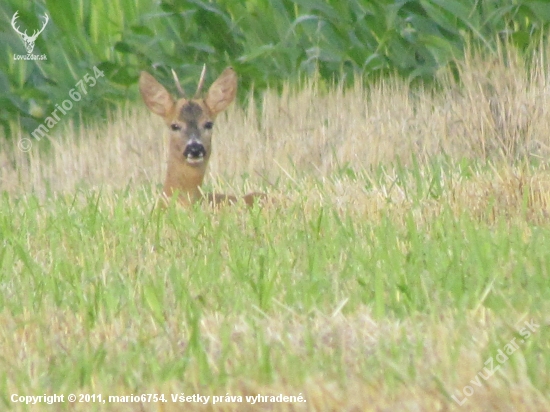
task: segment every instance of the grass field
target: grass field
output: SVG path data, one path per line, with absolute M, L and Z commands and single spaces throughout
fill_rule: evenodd
M 18 151 L 16 142 L 4 143 L 0 153 L 2 195 L 0 201 L 0 403 L 5 411 L 138 411 L 221 410 L 347 411 L 550 411 L 550 223 L 550 172 L 547 165 L 550 146 L 550 96 L 545 63 L 536 56 L 527 64 L 511 55 L 488 61 L 471 55 L 459 67 L 463 81 L 459 86 L 442 72 L 439 90 L 412 89 L 397 79 L 347 90 L 313 81 L 278 94 L 267 91 L 262 102 L 231 108 L 217 123 L 207 189 L 242 194 L 249 190 L 265 190 L 277 203 L 261 208 L 228 207 L 214 210 L 207 207 L 154 209 L 163 175 L 166 148 L 161 121 L 140 106 L 123 108 L 95 126 L 77 130 L 67 119 L 52 132 L 50 144 L 34 142 L 29 152 Z M 24 405 L 21 396 L 64 395 L 65 403 Z M 166 402 L 141 402 L 135 397 L 142 394 L 164 394 Z M 201 403 L 171 396 L 211 396 Z M 89 402 L 67 403 L 69 393 Z M 108 397 L 131 395 L 130 403 Z M 281 394 L 293 402 L 279 402 Z

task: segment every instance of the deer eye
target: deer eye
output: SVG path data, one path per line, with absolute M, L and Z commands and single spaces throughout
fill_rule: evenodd
M 173 131 L 177 131 L 181 129 L 181 126 L 175 123 L 174 123 L 170 125 L 170 129 Z
M 213 128 L 213 122 L 209 121 L 208 121 L 204 123 L 203 127 L 208 130 Z

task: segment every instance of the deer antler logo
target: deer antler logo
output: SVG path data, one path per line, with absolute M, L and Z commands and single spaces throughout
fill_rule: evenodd
M 27 53 L 31 54 L 34 48 L 36 39 L 38 36 L 44 29 L 49 20 L 47 13 L 43 16 L 45 19 L 41 29 L 38 31 L 35 30 L 31 36 L 27 36 L 27 31 L 21 32 L 16 25 L 16 21 L 18 17 L 18 11 L 16 11 L 12 19 L 11 24 L 14 29 L 21 37 L 24 42 Z

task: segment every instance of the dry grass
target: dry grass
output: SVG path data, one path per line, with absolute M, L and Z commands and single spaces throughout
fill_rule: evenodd
M 525 237 L 530 237 L 530 224 L 547 225 L 550 202 L 550 179 L 545 165 L 550 154 L 550 97 L 546 64 L 538 54 L 528 63 L 510 53 L 488 61 L 473 54 L 458 66 L 463 83 L 455 84 L 448 73 L 442 73 L 438 90 L 412 88 L 400 79 L 390 79 L 365 88 L 358 84 L 351 89 L 327 87 L 312 80 L 296 90 L 287 86 L 281 93 L 267 92 L 260 103 L 251 99 L 247 108 L 234 106 L 217 121 L 208 184 L 217 191 L 241 193 L 262 188 L 280 199 L 280 208 L 299 202 L 305 212 L 320 205 L 331 205 L 344 216 L 367 219 L 375 224 L 385 215 L 404 225 L 411 210 L 420 228 L 447 209 L 458 215 L 468 212 L 481 221 L 491 223 L 502 218 L 525 229 Z M 513 337 L 514 321 L 528 315 L 511 310 L 508 319 L 498 318 L 482 306 L 461 320 L 452 309 L 442 310 L 439 317 L 422 314 L 400 321 L 391 317 L 375 318 L 370 307 L 360 307 L 351 312 L 344 311 L 345 301 L 331 313 L 300 313 L 281 304 L 275 315 L 253 308 L 253 315 L 219 313 L 212 309 L 205 312 L 200 325 L 207 361 L 215 371 L 220 362 L 224 325 L 231 325 L 229 338 L 235 348 L 228 365 L 257 361 L 247 337 L 260 332 L 273 351 L 274 367 L 297 375 L 279 375 L 269 384 L 256 377 L 232 379 L 218 394 L 296 394 L 297 383 L 308 402 L 304 404 L 266 404 L 261 407 L 243 404 L 194 405 L 111 405 L 101 411 L 177 410 L 456 411 L 550 411 L 548 397 L 533 385 L 521 353 L 515 353 L 511 366 L 497 378 L 488 380 L 462 408 L 450 400 L 453 388 L 460 389 L 471 381 L 492 351 L 494 339 L 507 341 Z M 166 144 L 161 120 L 140 106 L 120 110 L 95 127 L 77 131 L 67 120 L 51 134 L 51 150 L 41 152 L 36 142 L 29 153 L 20 152 L 11 141 L 0 152 L 0 188 L 12 198 L 24 198 L 30 191 L 46 199 L 49 191 L 60 197 L 82 189 L 110 194 L 127 187 L 129 193 L 145 190 L 152 206 L 165 169 Z M 190 330 L 180 317 L 166 320 L 168 326 L 161 331 L 153 320 L 132 325 L 130 317 L 101 323 L 90 332 L 73 329 L 84 322 L 75 315 L 53 309 L 38 316 L 27 309 L 20 314 L 0 313 L 0 335 L 5 359 L 29 365 L 29 387 L 39 388 L 42 377 L 32 372 L 47 369 L 48 360 L 39 358 L 43 346 L 51 347 L 57 357 L 77 346 L 84 334 L 92 346 L 108 341 L 111 353 L 122 352 L 145 336 L 157 349 L 160 360 L 184 355 Z M 129 377 L 127 382 L 96 382 L 83 392 L 128 393 L 132 383 L 142 392 L 175 393 L 201 389 L 200 373 L 190 368 L 190 382 L 168 381 L 152 387 L 139 386 L 140 376 Z M 309 350 L 329 365 L 317 368 L 307 363 Z M 430 196 L 430 181 L 437 174 L 437 193 Z M 159 256 L 152 257 L 145 269 L 152 270 Z M 73 405 L 70 410 L 89 410 L 90 405 Z M 299 372 L 301 360 L 311 373 Z M 426 192 L 422 197 L 411 195 L 417 189 Z M 329 366 L 335 356 L 340 369 Z M 414 182 L 415 172 L 423 183 Z M 407 349 L 398 349 L 406 341 Z
M 235 177 L 247 174 L 254 185 L 310 175 L 318 179 L 330 178 L 343 169 L 366 170 L 399 160 L 409 165 L 412 155 L 421 161 L 435 157 L 447 156 L 457 161 L 463 158 L 502 161 L 509 164 L 519 160 L 536 159 L 545 164 L 550 152 L 550 92 L 548 88 L 545 63 L 535 55 L 528 72 L 523 61 L 511 53 L 491 61 L 473 55 L 459 66 L 462 84 L 455 84 L 448 73 L 441 73 L 441 87 L 436 91 L 412 89 L 403 80 L 391 79 L 363 88 L 358 82 L 353 89 L 327 88 L 314 81 L 307 82 L 297 90 L 286 86 L 281 93 L 267 92 L 260 103 L 251 99 L 247 109 L 234 106 L 217 121 L 214 152 L 210 165 L 210 183 L 220 187 L 235 181 Z M 67 121 L 57 126 L 51 136 L 52 152 L 40 151 L 35 143 L 29 154 L 8 148 L 0 153 L 1 189 L 10 193 L 44 193 L 46 186 L 53 191 L 73 191 L 80 186 L 124 188 L 128 185 L 155 185 L 163 180 L 166 148 L 162 121 L 141 106 L 113 113 L 96 127 L 78 131 Z
M 143 386 L 147 369 L 141 368 L 128 374 L 124 381 L 99 381 L 79 393 L 100 393 L 104 396 L 149 393 L 164 394 L 170 400 L 170 394 L 214 396 L 242 395 L 242 402 L 222 402 L 216 405 L 195 403 L 118 403 L 99 406 L 98 410 L 119 411 L 249 411 L 267 410 L 288 411 L 480 411 L 546 411 L 550 406 L 549 399 L 532 384 L 532 376 L 520 351 L 514 353 L 507 364 L 490 366 L 486 361 L 498 353 L 490 344 L 496 340 L 507 343 L 526 318 L 517 313 L 512 316 L 520 321 L 515 324 L 495 317 L 490 310 L 473 311 L 466 320 L 459 320 L 453 312 L 441 313 L 437 319 L 421 316 L 413 317 L 403 322 L 375 319 L 369 308 L 363 307 L 350 314 L 344 315 L 338 311 L 331 314 L 320 313 L 301 315 L 288 309 L 287 315 L 272 318 L 258 311 L 252 327 L 250 315 L 235 318 L 216 312 L 202 319 L 200 324 L 207 361 L 217 375 L 223 345 L 220 338 L 230 323 L 230 339 L 234 348 L 225 362 L 225 373 L 235 373 L 234 367 L 242 362 L 253 362 L 255 357 L 250 355 L 250 335 L 263 334 L 263 345 L 270 347 L 273 366 L 278 371 L 273 383 L 266 383 L 263 376 L 244 376 L 229 380 L 227 386 L 215 389 L 206 388 L 196 365 L 190 364 L 185 381 L 158 382 L 155 386 Z M 155 360 L 161 362 L 184 358 L 190 329 L 180 319 L 168 319 L 165 331 L 152 320 L 146 324 L 127 324 L 125 320 L 104 324 L 100 322 L 91 332 L 75 330 L 75 325 L 86 323 L 73 314 L 57 312 L 38 316 L 27 313 L 17 317 L 2 314 L 1 340 L 12 344 L 4 347 L 4 358 L 16 363 L 29 364 L 29 387 L 40 387 L 43 377 L 39 373 L 49 361 L 36 356 L 44 345 L 53 347 L 52 357 L 76 355 L 72 349 L 83 345 L 78 336 L 86 333 L 87 344 L 99 349 L 105 341 L 110 343 L 109 354 L 125 353 L 140 340 L 147 339 L 156 349 Z M 259 395 L 303 395 L 307 403 L 276 403 L 250 404 L 245 397 Z M 480 371 L 486 375 L 493 367 L 501 370 L 495 376 L 481 382 L 481 388 L 471 383 Z M 335 363 L 334 368 L 309 363 L 308 351 L 314 351 L 316 358 Z M 69 410 L 77 411 L 97 410 L 97 404 L 76 403 Z M 467 384 L 476 390 L 470 398 L 459 393 Z M 41 316 L 50 316 L 55 328 L 47 328 Z M 451 400 L 452 394 L 465 404 L 461 407 Z M 8 387 L 8 393 L 22 393 L 20 388 Z M 151 353 L 144 353 L 141 361 L 146 363 Z M 44 405 L 37 405 L 34 410 L 47 410 Z M 108 362 L 117 362 L 116 358 L 107 358 Z M 56 391 L 66 394 L 75 390 Z M 35 390 L 34 395 L 43 393 Z

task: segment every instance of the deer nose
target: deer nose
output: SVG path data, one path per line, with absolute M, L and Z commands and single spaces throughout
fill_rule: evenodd
M 201 143 L 197 141 L 192 141 L 187 144 L 183 154 L 186 158 L 200 158 L 205 156 L 206 155 L 206 151 L 202 143 Z

